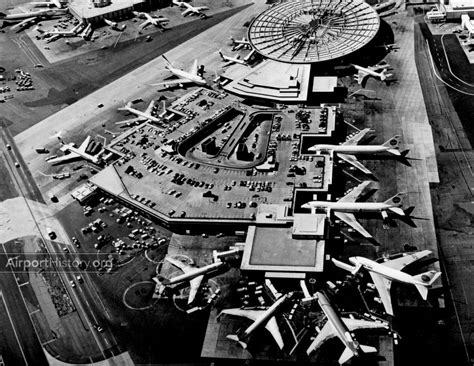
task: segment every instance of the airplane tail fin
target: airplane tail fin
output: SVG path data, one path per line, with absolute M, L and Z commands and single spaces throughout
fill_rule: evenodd
M 389 75 L 388 73 L 387 75 L 387 69 L 383 69 L 380 74 L 380 77 L 381 81 L 385 81 Z
M 241 341 L 237 335 L 227 335 L 227 337 L 228 339 L 233 340 L 237 342 L 245 349 L 247 348 L 247 343 L 246 343 L 242 341 Z
M 441 276 L 441 272 L 433 271 L 429 271 L 413 276 L 414 280 L 415 280 L 421 283 L 415 285 L 423 299 L 426 300 L 428 291 L 428 288 L 431 287 L 434 282 Z
M 408 149 L 405 150 L 400 153 L 400 154 L 402 157 L 406 157 L 410 150 Z
M 399 149 L 400 139 L 400 135 L 395 135 L 384 143 L 382 146 L 390 148 L 388 150 L 388 151 L 393 154 L 396 155 L 401 155 Z
M 389 209 L 394 212 L 399 214 L 404 215 L 404 213 L 402 210 L 401 213 L 397 212 L 399 210 L 395 210 L 395 208 L 403 206 L 402 205 L 403 203 L 403 200 L 406 194 L 404 193 L 397 193 L 397 194 L 385 201 L 383 202 L 386 204 L 396 206 L 394 207 L 390 207 Z
M 341 365 L 347 362 L 353 357 L 355 356 L 355 353 L 348 347 L 347 346 L 341 355 L 338 361 Z

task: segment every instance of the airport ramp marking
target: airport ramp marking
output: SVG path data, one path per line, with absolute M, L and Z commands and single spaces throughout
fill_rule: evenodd
M 12 318 L 11 317 L 10 312 L 7 305 L 2 291 L 0 289 L 0 296 L 2 299 L 4 305 L 13 330 L 19 347 L 26 365 L 28 365 L 28 362 L 25 355 L 16 330 L 15 325 Z

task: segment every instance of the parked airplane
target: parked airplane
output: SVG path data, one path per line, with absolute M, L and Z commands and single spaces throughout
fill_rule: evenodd
M 284 345 L 283 339 L 274 315 L 277 310 L 282 306 L 290 295 L 289 293 L 281 296 L 269 307 L 265 309 L 245 308 L 241 308 L 225 309 L 219 314 L 218 318 L 223 314 L 227 314 L 242 317 L 244 317 L 253 321 L 253 323 L 240 334 L 234 335 L 228 335 L 227 338 L 238 342 L 243 348 L 247 348 L 247 343 L 243 342 L 258 328 L 264 325 L 267 330 L 269 331 L 280 348 L 283 349 Z
M 85 23 L 80 23 L 68 31 L 61 31 L 56 28 L 50 31 L 40 32 L 46 35 L 59 35 L 63 37 L 72 37 L 79 36 L 80 31 L 85 27 Z
M 312 201 L 304 204 L 300 207 L 314 210 L 321 209 L 326 210 L 328 218 L 331 219 L 331 212 L 334 212 L 334 215 L 365 237 L 375 243 L 373 236 L 365 230 L 355 218 L 354 213 L 367 212 L 380 212 L 384 220 L 388 219 L 388 213 L 390 212 L 400 216 L 405 216 L 405 211 L 401 208 L 404 195 L 404 193 L 400 193 L 383 202 L 355 202 L 372 182 L 370 181 L 365 181 L 356 187 L 349 193 L 336 202 L 324 201 Z
M 182 8 L 188 8 L 181 14 L 184 16 L 190 15 L 190 14 L 194 15 L 198 15 L 202 17 L 207 17 L 207 15 L 201 11 L 210 9 L 206 6 L 200 6 L 196 7 L 191 5 L 191 4 L 181 1 L 173 0 L 172 3 Z
M 377 349 L 373 347 L 359 344 L 354 338 L 352 331 L 359 329 L 376 329 L 387 328 L 387 324 L 380 322 L 349 318 L 344 318 L 339 315 L 333 307 L 324 293 L 316 292 L 316 298 L 327 319 L 326 323 L 307 350 L 308 356 L 317 349 L 327 340 L 334 337 L 338 337 L 345 347 L 345 348 L 338 361 L 341 365 L 345 363 L 355 356 L 358 356 L 362 353 L 376 353 Z
M 169 19 L 161 16 L 153 16 L 148 13 L 142 12 L 138 12 L 134 11 L 133 14 L 142 19 L 146 19 L 145 22 L 144 22 L 139 25 L 139 29 L 143 29 L 150 25 L 151 24 L 161 29 L 164 29 L 163 25 L 165 25 L 169 23 Z
M 33 22 L 38 21 L 42 19 L 49 18 L 56 16 L 63 15 L 67 12 L 67 9 L 45 9 L 41 10 L 19 13 L 11 14 L 0 13 L 0 19 L 3 20 L 3 24 L 14 23 L 19 22 L 10 28 L 13 29 L 20 27 L 24 27 L 26 24 L 30 24 Z
M 230 39 L 232 43 L 233 48 L 232 49 L 233 51 L 237 51 L 241 49 L 251 49 L 251 45 L 249 41 L 244 37 L 240 40 L 236 40 L 235 38 L 231 36 Z
M 384 262 L 379 263 L 370 259 L 358 256 L 349 258 L 349 261 L 355 265 L 355 267 L 332 258 L 333 263 L 340 268 L 349 271 L 353 274 L 357 273 L 360 269 L 364 268 L 368 270 L 377 289 L 387 314 L 393 315 L 393 309 L 391 301 L 390 290 L 391 284 L 394 280 L 400 282 L 415 285 L 421 296 L 425 301 L 427 298 L 428 290 L 441 274 L 441 272 L 434 271 L 430 271 L 413 276 L 401 271 L 406 266 L 431 254 L 433 252 L 425 250 L 411 254 L 407 254 L 395 259 L 390 259 Z
M 155 122 L 161 122 L 161 119 L 155 117 L 151 114 L 153 110 L 155 104 L 155 100 L 152 100 L 146 110 L 143 112 L 131 107 L 132 103 L 131 102 L 125 103 L 127 104 L 123 107 L 117 109 L 119 110 L 124 111 L 127 111 L 141 118 Z M 128 121 L 124 121 L 117 123 L 119 124 L 123 123 L 132 122 L 132 120 L 126 120 Z
M 236 63 L 248 66 L 247 60 L 246 62 L 245 59 L 240 59 L 240 55 L 233 57 L 227 56 L 222 53 L 221 49 L 219 49 L 218 53 L 222 59 L 222 60 L 227 62 L 226 66 L 227 65 L 230 65 Z
M 395 43 L 391 44 L 384 44 L 380 46 L 375 46 L 378 47 L 383 47 L 388 52 L 399 52 L 397 51 L 401 48 Z
M 159 276 L 152 278 L 157 284 L 154 297 L 160 297 L 167 288 L 181 284 L 188 281 L 190 286 L 190 291 L 188 299 L 188 304 L 191 304 L 194 300 L 205 276 L 208 277 L 211 273 L 215 273 L 226 265 L 225 262 L 219 261 L 199 268 L 191 266 L 170 257 L 166 257 L 165 260 L 182 270 L 185 273 L 169 279 Z
M 43 6 L 52 7 L 62 8 L 63 6 L 63 5 L 60 0 L 53 0 L 49 1 L 45 1 L 31 2 L 29 4 L 34 6 L 37 7 Z
M 332 152 L 336 153 L 338 157 L 367 174 L 372 174 L 372 172 L 359 162 L 354 154 L 376 155 L 382 153 L 389 153 L 398 156 L 405 157 L 409 150 L 406 150 L 400 153 L 399 146 L 400 135 L 397 135 L 388 140 L 383 145 L 359 145 L 359 142 L 372 130 L 368 128 L 362 130 L 353 137 L 339 145 L 325 144 L 321 144 L 315 145 L 309 148 L 308 151 L 317 152 Z
M 104 19 L 104 22 L 112 29 L 119 31 L 121 31 L 125 30 L 126 26 L 124 23 L 120 28 L 119 25 L 117 22 L 106 19 Z
M 158 83 L 150 84 L 153 86 L 165 86 L 166 88 L 172 85 L 177 85 L 181 87 L 185 84 L 189 83 L 193 83 L 199 85 L 207 85 L 206 80 L 201 76 L 204 70 L 204 66 L 198 67 L 198 60 L 196 59 L 193 64 L 192 68 L 188 72 L 178 68 L 174 67 L 172 63 L 163 55 L 162 56 L 166 62 L 165 68 L 169 70 L 172 74 L 178 77 L 180 79 L 172 79 L 168 81 Z
M 374 66 L 370 66 L 367 68 L 357 65 L 353 64 L 353 67 L 358 71 L 357 76 L 357 81 L 362 87 L 366 87 L 365 86 L 369 77 L 374 77 L 386 82 L 387 84 L 387 78 L 393 76 L 393 74 L 387 73 L 387 69 L 391 66 L 388 64 L 378 64 Z
M 81 158 L 96 164 L 100 164 L 102 160 L 101 159 L 101 152 L 97 153 L 99 154 L 92 155 L 86 152 L 88 147 L 91 142 L 91 136 L 88 136 L 78 148 L 76 148 L 74 143 L 69 143 L 65 144 L 62 139 L 61 134 L 62 133 L 58 133 L 51 138 L 57 137 L 61 144 L 60 150 L 64 152 L 65 154 L 61 156 L 50 159 L 47 162 L 54 165 L 55 164 L 63 163 L 72 160 Z

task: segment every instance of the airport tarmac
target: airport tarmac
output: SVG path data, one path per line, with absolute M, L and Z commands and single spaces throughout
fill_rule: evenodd
M 469 364 L 474 353 L 471 337 L 474 326 L 471 315 L 473 310 L 471 271 L 473 254 L 472 209 L 474 182 L 472 171 L 474 156 L 469 138 L 469 132 L 465 128 L 469 111 L 463 116 L 458 114 L 452 102 L 459 98 L 437 78 L 433 69 L 429 66 L 432 53 L 426 45 L 425 39 L 427 35 L 421 28 L 415 35 L 418 68 L 421 72 L 421 81 L 428 114 L 433 127 L 440 177 L 440 185 L 432 188 L 432 196 L 441 261 L 446 272 L 447 285 L 449 289 L 449 299 L 452 303 L 454 311 L 446 325 L 447 331 L 450 335 L 446 343 L 446 352 L 459 364 Z M 458 62 L 465 65 L 467 61 L 462 59 Z M 465 73 L 466 78 L 473 74 Z

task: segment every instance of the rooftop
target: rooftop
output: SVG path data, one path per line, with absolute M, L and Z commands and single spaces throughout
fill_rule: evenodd
M 330 60 L 347 55 L 361 48 L 373 39 L 379 29 L 380 23 L 379 17 L 374 9 L 363 0 L 342 0 L 335 2 L 328 0 L 323 0 L 316 2 L 308 0 L 301 1 L 290 1 L 271 7 L 255 18 L 249 29 L 249 41 L 258 52 L 268 58 L 290 63 L 312 63 Z

